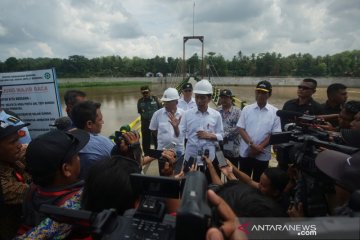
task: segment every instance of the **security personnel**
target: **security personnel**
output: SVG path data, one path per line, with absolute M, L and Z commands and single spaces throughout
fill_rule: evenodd
M 195 100 L 192 96 L 193 90 L 192 84 L 191 83 L 187 83 L 182 86 L 182 99 L 181 97 L 178 101 L 178 105 L 177 107 L 182 109 L 185 111 L 186 111 L 192 108 L 196 108 L 196 104 Z
M 147 150 L 150 149 L 151 140 L 153 140 L 154 144 L 155 144 L 155 148 L 157 148 L 157 141 L 156 136 L 152 136 L 151 131 L 149 128 L 150 122 L 153 115 L 155 111 L 156 111 L 162 107 L 160 102 L 158 98 L 156 96 L 152 96 L 150 90 L 148 86 L 142 86 L 140 90 L 143 96 L 143 97 L 139 99 L 137 105 L 138 113 L 140 114 L 141 118 L 141 123 L 142 141 L 142 145 L 144 153 L 147 154 Z
M 1 108 L 1 102 L 2 88 L 0 85 L 0 121 L 1 121 L 7 124 L 15 126 L 23 125 L 24 123 L 18 118 L 6 112 L 5 111 L 5 110 Z M 20 138 L 19 140 L 21 144 L 28 144 L 31 140 L 31 139 L 28 128 L 26 127 L 22 127 L 18 132 Z

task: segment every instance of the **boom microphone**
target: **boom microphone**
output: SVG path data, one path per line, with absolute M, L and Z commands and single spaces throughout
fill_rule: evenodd
M 292 119 L 296 117 L 300 117 L 304 115 L 304 114 L 298 112 L 292 111 L 282 110 L 278 110 L 276 113 L 277 116 L 281 118 Z

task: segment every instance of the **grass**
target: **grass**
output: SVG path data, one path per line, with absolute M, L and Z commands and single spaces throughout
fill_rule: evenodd
M 123 82 L 85 82 L 67 83 L 59 83 L 59 88 L 74 88 L 93 87 L 114 86 L 126 87 L 131 86 L 152 85 L 151 84 L 151 82 L 144 81 L 142 82 L 127 81 Z

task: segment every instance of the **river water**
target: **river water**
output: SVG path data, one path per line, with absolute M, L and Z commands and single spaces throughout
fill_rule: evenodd
M 104 123 L 102 130 L 102 134 L 108 136 L 112 134 L 115 130 L 119 129 L 122 125 L 130 123 L 138 117 L 137 108 L 137 101 L 141 96 L 139 86 L 133 86 L 129 87 L 100 87 L 76 88 L 87 93 L 87 99 L 99 102 L 102 104 L 101 109 L 103 115 Z M 297 87 L 279 87 L 277 86 L 273 88 L 273 93 L 268 102 L 280 109 L 281 109 L 285 101 L 296 97 Z M 238 98 L 249 103 L 254 103 L 254 86 L 229 86 L 228 88 L 232 90 L 233 94 Z M 149 87 L 152 89 L 152 93 L 160 98 L 164 90 L 168 87 L 174 87 L 166 84 L 153 84 Z M 314 99 L 321 103 L 326 102 L 326 88 L 318 88 L 314 96 Z M 348 88 L 348 100 L 356 100 L 360 101 L 360 88 Z M 70 89 L 62 89 L 60 91 L 61 103 L 62 101 L 63 114 L 66 115 L 64 110 L 65 106 L 63 98 L 65 91 Z M 225 88 L 227 87 L 222 86 L 219 88 Z

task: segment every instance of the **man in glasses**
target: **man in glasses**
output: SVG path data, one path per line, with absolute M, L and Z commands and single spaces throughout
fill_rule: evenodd
M 323 109 L 321 105 L 312 98 L 312 95 L 316 92 L 317 82 L 315 79 L 307 78 L 302 80 L 298 87 L 297 94 L 298 98 L 287 101 L 284 105 L 282 110 L 297 112 L 302 114 L 315 115 L 320 115 L 323 113 Z M 288 123 L 293 122 L 294 119 L 281 117 L 282 128 Z
M 182 86 L 182 98 L 179 98 L 177 107 L 186 111 L 188 110 L 196 107 L 196 103 L 194 98 L 192 97 L 193 89 L 192 85 L 191 83 L 187 83 Z
M 157 141 L 156 136 L 152 136 L 151 130 L 149 128 L 150 122 L 154 112 L 161 108 L 162 108 L 162 106 L 159 100 L 156 96 L 152 96 L 150 90 L 148 86 L 143 86 L 139 89 L 141 90 L 142 98 L 139 99 L 137 105 L 138 113 L 140 114 L 141 118 L 141 123 L 142 143 L 142 147 L 145 154 L 146 156 L 148 153 L 148 149 L 150 149 L 151 143 L 152 140 L 155 146 L 155 149 L 157 149 Z

